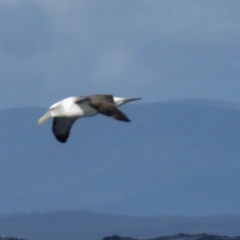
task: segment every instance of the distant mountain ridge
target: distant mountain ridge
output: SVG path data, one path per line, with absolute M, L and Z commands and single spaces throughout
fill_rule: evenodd
M 240 194 L 238 186 L 240 185 L 240 111 L 236 109 L 181 101 L 177 102 L 163 102 L 150 104 L 140 103 L 126 105 L 121 108 L 131 119 L 132 123 L 122 123 L 100 115 L 92 118 L 79 119 L 73 126 L 69 140 L 66 145 L 56 141 L 51 131 L 51 120 L 39 127 L 36 120 L 45 113 L 45 109 L 33 108 L 11 109 L 0 111 L 0 134 L 1 138 L 0 151 L 1 155 L 0 168 L 0 182 L 1 198 L 0 213 L 5 213 L 60 210 L 75 209 L 82 209 L 96 212 L 100 212 L 142 216 L 147 215 L 206 215 L 234 213 L 240 212 Z
M 82 211 L 57 211 L 43 214 L 37 212 L 27 215 L 16 214 L 14 215 L 0 215 L 0 229 L 2 233 L 7 236 L 20 236 L 27 240 L 47 240 L 51 239 L 62 240 L 77 240 L 81 239 L 91 240 L 102 239 L 107 236 L 128 236 L 137 239 L 153 239 L 159 236 L 172 236 L 173 233 L 185 232 L 193 234 L 196 233 L 201 233 L 214 234 L 220 236 L 240 236 L 240 215 L 226 215 L 220 216 L 198 217 L 164 216 L 152 217 L 141 217 L 125 216 L 110 214 L 97 213 Z M 188 240 L 197 240 L 195 239 L 185 239 Z
M 217 107 L 228 109 L 232 109 L 239 110 L 240 108 L 240 104 L 235 102 L 227 101 L 214 100 L 208 99 L 183 99 L 181 100 L 172 100 L 166 101 L 163 103 L 182 104 L 198 105 L 200 106 Z
M 231 237 L 225 236 L 216 235 L 206 234 L 190 234 L 180 233 L 180 234 L 165 236 L 155 238 L 151 238 L 145 239 L 143 240 L 240 240 L 240 236 Z M 127 237 L 122 237 L 115 235 L 111 236 L 113 237 L 106 237 L 101 240 L 141 240 L 139 239 Z

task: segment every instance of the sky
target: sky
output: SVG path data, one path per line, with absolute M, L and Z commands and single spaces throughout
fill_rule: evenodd
M 240 51 L 239 47 L 240 31 L 239 25 L 240 19 L 240 1 L 236 0 L 227 1 L 223 0 L 202 1 L 182 0 L 144 0 L 102 0 L 0 0 L 0 108 L 35 106 L 46 107 L 63 98 L 74 95 L 83 95 L 97 93 L 110 93 L 116 96 L 125 97 L 143 97 L 145 102 L 166 101 L 170 100 L 196 98 L 233 101 L 240 103 Z

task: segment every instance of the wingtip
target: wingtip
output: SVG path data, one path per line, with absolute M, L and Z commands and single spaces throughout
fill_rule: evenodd
M 65 135 L 55 135 L 55 137 L 58 141 L 58 142 L 62 143 L 66 143 L 68 139 L 68 137 L 67 139 Z
M 129 119 L 125 119 L 120 121 L 127 122 L 131 122 L 131 120 Z

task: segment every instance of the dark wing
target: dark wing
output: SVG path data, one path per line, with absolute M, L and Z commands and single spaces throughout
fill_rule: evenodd
M 75 102 L 75 103 L 79 104 L 77 103 L 82 103 L 86 101 L 89 101 L 88 97 L 84 96 L 82 97 L 76 97 Z
M 106 116 L 108 116 L 120 121 L 130 122 L 130 120 L 127 116 L 126 114 L 125 114 L 117 108 L 114 102 L 113 97 L 112 95 L 93 95 L 88 97 L 89 101 L 89 105 L 100 113 Z
M 78 118 L 60 117 L 56 117 L 53 119 L 53 123 L 52 128 L 53 133 L 58 141 L 64 143 L 66 142 L 69 136 L 71 128 L 73 124 L 77 119 Z

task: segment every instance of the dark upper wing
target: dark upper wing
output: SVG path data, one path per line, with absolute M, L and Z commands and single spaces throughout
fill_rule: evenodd
M 61 142 L 64 143 L 66 142 L 69 136 L 70 131 L 73 124 L 77 119 L 78 118 L 60 117 L 55 117 L 53 120 L 52 130 L 54 135 L 55 135 L 56 139 Z
M 114 102 L 113 95 L 109 95 L 111 94 L 107 95 L 94 95 L 88 96 L 88 98 L 92 105 L 93 104 L 106 103 L 110 103 L 114 104 Z
M 84 96 L 82 97 L 76 97 L 75 102 L 76 103 L 82 103 L 86 101 L 89 101 L 88 97 Z
M 75 101 L 75 103 L 91 102 L 91 104 L 96 105 L 100 102 L 108 102 L 114 104 L 114 100 L 112 95 L 93 95 L 89 96 L 82 96 L 76 97 L 74 101 Z
M 93 95 L 88 97 L 90 106 L 95 109 L 100 113 L 106 116 L 108 116 L 120 121 L 130 122 L 129 118 L 122 112 L 117 108 L 114 102 L 113 97 L 112 95 Z

